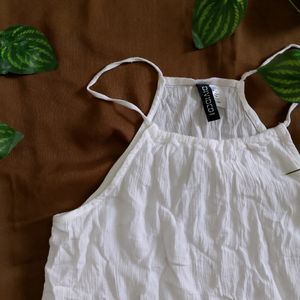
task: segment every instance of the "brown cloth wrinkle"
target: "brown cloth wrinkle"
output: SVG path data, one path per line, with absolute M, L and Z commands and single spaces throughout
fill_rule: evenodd
M 111 62 L 133 56 L 142 56 L 156 63 L 166 76 L 180 76 L 198 78 L 205 78 L 214 76 L 238 79 L 245 71 L 255 68 L 269 56 L 290 43 L 300 43 L 300 16 L 288 1 L 250 0 L 246 16 L 233 36 L 203 50 L 194 49 L 191 36 L 191 18 L 194 1 L 190 0 L 143 1 L 137 0 L 126 1 L 82 0 L 71 1 L 51 0 L 2 0 L 0 10 L 0 29 L 19 23 L 33 25 L 44 32 L 55 49 L 59 62 L 58 70 L 45 73 L 27 76 L 9 76 L 0 78 L 0 120 L 9 124 L 25 134 L 25 138 L 8 157 L 0 162 L 0 300 L 41 299 L 44 280 L 44 269 L 49 249 L 52 216 L 57 213 L 77 208 L 98 187 L 113 164 L 126 149 L 142 121 L 138 114 L 123 107 L 95 99 L 86 90 L 87 83 L 98 70 Z M 94 88 L 107 94 L 129 100 L 138 105 L 147 114 L 156 90 L 157 74 L 152 68 L 143 63 L 122 66 L 104 75 Z M 258 76 L 254 75 L 246 80 L 246 97 L 268 128 L 284 120 L 288 105 L 277 97 Z M 296 146 L 300 149 L 300 108 L 292 112 L 292 122 L 289 128 Z

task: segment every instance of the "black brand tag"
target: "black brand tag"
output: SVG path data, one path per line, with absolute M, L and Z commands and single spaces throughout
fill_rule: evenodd
M 207 119 L 209 122 L 214 121 L 220 119 L 220 117 L 216 104 L 212 91 L 209 85 L 205 84 L 196 84 L 198 91 L 202 100 Z

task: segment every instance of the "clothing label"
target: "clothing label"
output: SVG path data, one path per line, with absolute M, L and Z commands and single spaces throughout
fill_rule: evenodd
M 222 90 L 218 87 L 214 85 L 210 85 L 210 86 L 212 90 L 213 95 L 216 102 L 217 107 L 226 108 L 226 104 Z
M 213 95 L 212 90 L 209 85 L 205 84 L 196 84 L 198 91 L 202 100 L 207 119 L 209 122 L 214 121 L 220 119 L 220 117 L 216 104 L 216 102 Z

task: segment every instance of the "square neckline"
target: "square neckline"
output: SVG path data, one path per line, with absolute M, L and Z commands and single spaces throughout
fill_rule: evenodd
M 218 143 L 228 141 L 254 141 L 264 136 L 268 136 L 270 133 L 275 132 L 277 136 L 282 136 L 295 146 L 287 128 L 291 119 L 290 114 L 297 105 L 293 103 L 290 107 L 285 121 L 279 123 L 276 127 L 267 128 L 260 119 L 254 109 L 249 104 L 245 95 L 245 79 L 257 71 L 257 69 L 251 70 L 243 74 L 239 80 L 219 77 L 214 77 L 198 79 L 187 77 L 172 77 L 164 76 L 162 72 L 158 66 L 149 60 L 141 57 L 131 57 L 111 63 L 96 73 L 87 86 L 87 90 L 95 97 L 107 101 L 111 101 L 136 111 L 142 116 L 144 120 L 136 133 L 136 135 L 141 133 L 145 126 L 158 129 L 156 131 L 163 135 L 173 136 L 185 140 L 198 141 L 198 143 Z M 212 139 L 186 135 L 174 132 L 170 132 L 162 129 L 152 120 L 157 111 L 158 107 L 162 101 L 161 96 L 163 91 L 167 84 L 179 85 L 182 84 L 194 84 L 198 82 L 205 82 L 209 84 L 217 83 L 215 84 L 218 85 L 235 86 L 244 111 L 258 132 L 257 134 L 245 137 L 240 137 L 225 139 Z M 91 88 L 104 73 L 119 66 L 124 63 L 132 63 L 134 62 L 143 62 L 150 65 L 157 71 L 158 75 L 156 90 L 149 111 L 147 115 L 137 106 L 127 100 L 117 98 L 113 98 L 92 89 Z M 279 51 L 262 63 L 261 66 L 265 65 L 275 57 L 290 48 L 295 47 L 300 48 L 300 46 L 293 44 L 291 44 Z M 152 127 L 149 125 L 154 124 Z
M 279 122 L 279 124 L 273 127 L 267 128 L 263 123 L 253 108 L 250 106 L 245 94 L 245 81 L 241 80 L 219 77 L 199 78 L 166 76 L 159 74 L 155 93 L 148 113 L 146 116 L 150 121 L 144 119 L 138 131 L 139 132 L 145 125 L 150 132 L 155 132 L 155 138 L 158 138 L 158 135 L 162 136 L 168 139 L 175 139 L 186 142 L 190 142 L 205 145 L 215 145 L 221 143 L 253 143 L 262 142 L 264 138 L 269 136 L 288 139 L 293 143 L 289 131 L 283 122 Z M 204 83 L 219 86 L 233 87 L 237 89 L 238 98 L 242 105 L 244 111 L 258 132 L 257 134 L 243 137 L 239 137 L 224 139 L 220 139 L 206 138 L 182 134 L 177 132 L 173 132 L 162 129 L 153 121 L 153 119 L 162 101 L 161 97 L 165 87 L 167 86 L 196 85 L 196 83 Z

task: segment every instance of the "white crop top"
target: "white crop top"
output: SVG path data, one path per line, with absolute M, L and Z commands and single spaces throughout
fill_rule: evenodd
M 298 104 L 291 104 L 286 120 L 274 127 L 267 129 L 247 102 L 244 93 L 245 78 L 256 71 L 246 72 L 240 80 L 214 78 L 200 79 L 165 77 L 157 66 L 146 59 L 133 57 L 109 65 L 96 74 L 88 86 L 88 91 L 97 98 L 118 103 L 139 112 L 145 120 L 128 147 L 112 168 L 95 193 L 75 210 L 54 215 L 49 255 L 45 269 L 43 300 L 57 299 L 88 300 L 145 300 L 236 299 L 240 300 L 261 299 L 300 299 L 300 171 L 300 157 L 287 128 L 290 123 L 291 112 Z M 158 71 L 158 86 L 150 111 L 146 116 L 136 105 L 121 99 L 114 99 L 95 91 L 91 87 L 103 73 L 121 64 L 136 61 L 147 62 Z M 218 112 L 219 117 L 209 123 L 205 109 L 212 114 Z M 208 96 L 215 99 L 216 105 L 212 107 Z M 276 54 L 281 53 L 294 45 L 290 45 Z M 198 88 L 204 87 L 201 94 Z

